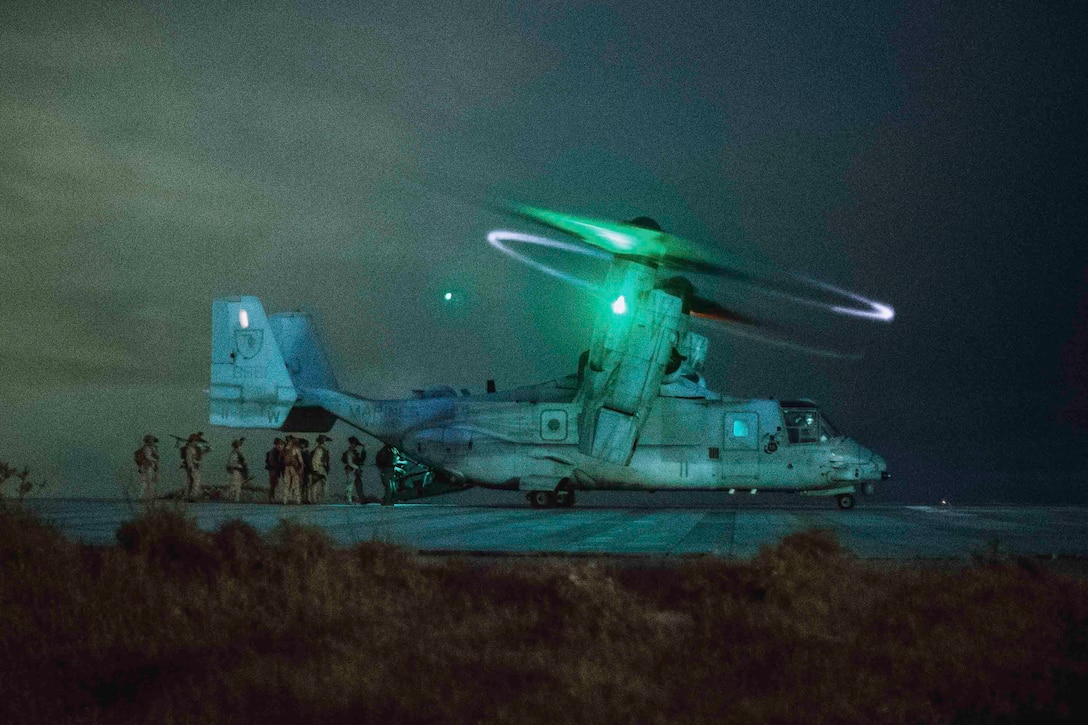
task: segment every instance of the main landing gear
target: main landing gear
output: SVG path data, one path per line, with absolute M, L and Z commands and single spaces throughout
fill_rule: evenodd
M 836 498 L 839 508 L 845 510 L 852 509 L 854 506 L 855 500 L 853 495 L 849 494 L 839 494 Z
M 533 508 L 550 508 L 555 507 L 568 508 L 574 505 L 575 501 L 575 493 L 573 489 L 560 487 L 554 491 L 533 491 L 528 494 L 528 498 L 530 503 Z

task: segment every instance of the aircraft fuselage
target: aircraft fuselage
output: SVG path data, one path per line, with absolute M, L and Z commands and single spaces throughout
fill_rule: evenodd
M 396 446 L 403 454 L 461 484 L 514 490 L 552 490 L 567 480 L 573 489 L 825 491 L 829 493 L 886 477 L 884 460 L 849 438 L 821 426 L 822 417 L 814 404 L 794 401 L 788 409 L 778 400 L 659 397 L 649 412 L 629 464 L 620 465 L 588 456 L 579 451 L 578 414 L 581 406 L 574 401 L 577 383 L 570 378 L 499 394 L 407 400 L 374 401 L 325 390 L 302 393 L 306 403 L 322 407 L 352 425 Z M 811 419 L 807 430 L 787 425 L 786 415 Z

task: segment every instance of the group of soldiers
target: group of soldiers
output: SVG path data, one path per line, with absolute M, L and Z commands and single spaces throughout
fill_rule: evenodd
M 333 439 L 323 434 L 318 436 L 316 445 L 312 452 L 308 440 L 289 435 L 285 439 L 277 438 L 265 457 L 265 468 L 269 475 L 269 487 L 268 498 L 270 503 L 276 502 L 278 494 L 281 504 L 321 503 L 325 497 L 330 465 L 330 454 L 327 444 Z M 350 445 L 354 448 L 358 445 L 358 439 L 352 437 Z
M 331 459 L 328 444 L 333 439 L 323 434 L 318 436 L 316 445 L 311 452 L 308 440 L 290 435 L 276 439 L 265 457 L 265 468 L 269 476 L 268 502 L 285 504 L 320 503 L 325 500 Z M 203 495 L 201 476 L 202 457 L 212 450 L 200 431 L 184 439 L 174 436 L 180 448 L 181 464 L 186 476 L 185 498 L 191 501 L 200 499 Z M 365 447 L 357 437 L 351 436 L 341 458 L 345 479 L 346 503 L 366 502 L 363 492 L 363 468 L 367 455 Z M 147 500 L 154 497 L 159 474 L 160 460 L 156 437 L 148 433 L 134 456 L 141 484 L 141 496 Z M 399 472 L 403 472 L 405 461 L 394 447 L 385 444 L 376 457 L 383 488 L 382 504 L 391 504 L 398 487 Z M 242 487 L 252 479 L 242 447 L 245 441 L 243 437 L 232 441 L 226 467 L 229 477 L 226 489 L 227 499 L 241 501 Z
M 186 471 L 186 498 L 194 500 L 202 496 L 201 463 L 203 456 L 211 450 L 211 446 L 203 437 L 202 431 L 190 435 L 185 439 L 175 438 L 179 445 L 181 460 L 180 466 Z M 145 499 L 153 499 L 158 482 L 160 469 L 160 457 L 157 446 L 159 439 L 150 433 L 143 437 L 142 446 L 135 451 L 134 458 L 141 486 L 141 497 Z M 240 497 L 241 486 L 246 479 L 247 466 L 241 447 L 244 442 L 244 437 L 232 442 L 232 451 L 228 459 L 227 471 L 232 475 L 228 488 L 237 490 L 237 496 Z

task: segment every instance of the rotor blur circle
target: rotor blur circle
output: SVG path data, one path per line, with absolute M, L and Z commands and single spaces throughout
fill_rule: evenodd
M 562 271 L 513 249 L 510 244 L 526 244 L 575 253 L 580 255 L 603 260 L 609 259 L 612 255 L 597 249 L 581 244 L 561 241 L 546 237 L 507 230 L 493 230 L 487 236 L 487 240 L 490 245 L 516 261 L 562 281 L 596 294 L 600 289 L 599 285 Z
M 896 314 L 892 307 L 847 290 L 802 275 L 781 272 L 777 283 L 743 274 L 737 281 L 769 296 L 803 306 L 818 308 L 834 314 L 875 321 L 890 322 Z M 488 233 L 487 240 L 490 245 L 512 259 L 543 273 L 598 296 L 603 292 L 600 285 L 565 272 L 514 249 L 511 245 L 524 244 L 569 252 L 599 260 L 610 260 L 613 254 L 593 246 L 509 230 L 498 229 Z M 721 324 L 724 320 L 704 319 L 715 324 L 728 334 L 796 352 L 829 358 L 856 360 L 862 357 L 859 353 L 849 353 L 818 347 L 759 331 L 752 324 Z M 815 289 L 834 296 L 837 300 L 818 299 L 813 293 Z M 782 283 L 783 276 L 793 284 Z M 854 304 L 846 306 L 844 299 Z M 806 289 L 810 294 L 805 294 L 800 288 Z M 697 318 L 706 316 L 692 315 Z

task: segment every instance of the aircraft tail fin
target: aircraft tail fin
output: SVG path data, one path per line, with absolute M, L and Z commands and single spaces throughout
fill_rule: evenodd
M 338 391 L 339 387 L 313 320 L 309 314 L 298 312 L 288 312 L 269 315 L 268 322 L 276 341 L 292 383 L 299 394 L 299 400 L 279 427 L 283 430 L 294 432 L 327 432 L 334 426 L 336 417 L 321 406 L 307 403 L 307 391 Z
M 298 394 L 262 305 L 256 297 L 245 296 L 214 299 L 212 309 L 212 340 L 209 420 L 214 425 L 243 428 L 278 428 L 284 423 L 298 398 Z
M 275 338 L 293 384 L 298 389 L 310 389 L 339 390 L 338 384 L 311 316 L 301 312 L 288 312 L 269 315 L 268 322 Z

